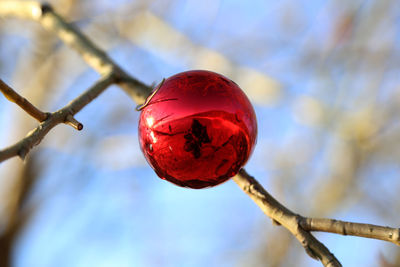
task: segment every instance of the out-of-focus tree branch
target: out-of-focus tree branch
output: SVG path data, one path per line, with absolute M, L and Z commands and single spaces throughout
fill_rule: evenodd
M 38 22 L 46 29 L 56 34 L 61 40 L 79 53 L 86 62 L 89 65 L 97 71 L 103 76 L 112 73 L 119 76 L 118 82 L 125 92 L 133 98 L 137 102 L 143 102 L 149 93 L 149 87 L 145 84 L 134 78 L 129 75 L 109 58 L 106 53 L 99 48 L 83 34 L 71 24 L 67 22 L 51 8 L 48 4 L 44 4 L 34 1 L 0 1 L 0 16 L 13 16 L 30 19 Z
M 14 245 L 21 230 L 30 222 L 30 217 L 35 213 L 35 208 L 27 208 L 25 205 L 32 189 L 35 185 L 38 177 L 35 172 L 34 161 L 31 157 L 26 165 L 25 163 L 22 171 L 19 175 L 21 179 L 19 179 L 13 189 L 13 196 L 15 199 L 15 208 L 11 210 L 6 227 L 3 230 L 0 235 L 0 266 L 9 267 L 13 266 L 12 261 L 12 252 Z
M 0 78 L 0 90 L 8 100 L 15 103 L 19 106 L 30 115 L 36 119 L 40 122 L 45 121 L 48 115 L 40 110 L 33 105 L 25 98 L 21 96 L 10 87 L 3 81 Z

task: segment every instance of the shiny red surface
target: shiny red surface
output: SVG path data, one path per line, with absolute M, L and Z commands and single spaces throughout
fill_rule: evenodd
M 180 73 L 166 79 L 141 112 L 139 124 L 139 139 L 141 148 L 147 160 L 159 177 L 182 187 L 201 188 L 214 186 L 223 182 L 235 175 L 248 159 L 255 145 L 257 132 L 256 116 L 252 106 L 245 94 L 234 82 L 223 76 L 214 72 L 197 70 Z

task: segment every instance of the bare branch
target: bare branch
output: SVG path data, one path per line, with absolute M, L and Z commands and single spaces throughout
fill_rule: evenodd
M 304 230 L 299 224 L 299 220 L 300 216 L 294 213 L 281 204 L 274 198 L 251 176 L 242 168 L 240 171 L 233 179 L 245 193 L 249 195 L 252 199 L 261 209 L 266 215 L 290 231 L 298 240 L 303 246 L 311 257 L 318 259 L 326 266 L 333 267 L 342 266 L 332 253 L 310 233 Z
M 400 228 L 385 227 L 376 225 L 348 222 L 331 219 L 317 218 L 311 218 L 303 217 L 294 213 L 281 204 L 274 198 L 252 177 L 243 169 L 233 178 L 242 190 L 246 192 L 263 211 L 266 215 L 272 219 L 275 224 L 284 226 L 287 229 L 297 238 L 311 256 L 316 256 L 326 266 L 340 266 L 339 263 L 323 244 L 318 241 L 309 232 L 314 231 L 327 232 L 345 235 L 349 235 L 363 237 L 388 241 L 400 246 Z
M 53 32 L 64 42 L 81 54 L 85 61 L 102 75 L 108 77 L 101 80 L 85 93 L 73 101 L 74 105 L 66 107 L 60 110 L 50 114 L 47 121 L 43 121 L 38 127 L 29 133 L 24 139 L 12 146 L 0 151 L 0 162 L 17 155 L 23 159 L 32 147 L 38 144 L 53 127 L 60 123 L 66 123 L 79 130 L 83 128 L 83 125 L 75 120 L 72 116 L 81 110 L 87 104 L 97 96 L 96 89 L 101 89 L 101 92 L 112 83 L 117 83 L 138 103 L 143 103 L 151 90 L 150 87 L 135 79 L 130 76 L 108 57 L 107 54 L 100 49 L 77 29 L 73 25 L 68 23 L 52 9 L 49 5 L 40 3 L 33 1 L 0 1 L 0 15 L 10 15 L 34 20 L 38 22 L 45 28 Z
M 137 103 L 143 103 L 150 91 L 150 87 L 129 75 L 111 59 L 98 47 L 71 24 L 67 22 L 59 15 L 47 4 L 41 4 L 35 1 L 0 1 L 0 16 L 10 15 L 22 18 L 26 18 L 34 20 L 38 22 L 46 29 L 56 34 L 61 40 L 79 53 L 86 62 L 89 65 L 97 71 L 103 76 L 113 72 L 118 81 L 117 81 L 128 95 Z
M 340 221 L 340 220 L 320 218 L 301 218 L 299 223 L 302 228 L 307 231 L 317 231 L 334 233 L 344 235 L 358 236 L 361 237 L 377 239 L 386 241 L 391 242 L 399 246 L 400 246 L 400 229 L 398 228 L 385 227 L 376 225 L 359 223 Z
M 34 146 L 38 145 L 48 132 L 57 125 L 63 123 L 72 124 L 76 125 L 77 129 L 84 127 L 71 117 L 78 112 L 104 91 L 104 90 L 115 81 L 114 75 L 109 75 L 101 79 L 90 88 L 63 108 L 49 115 L 47 119 L 41 123 L 38 127 L 33 130 L 24 138 L 15 144 L 3 150 L 0 150 L 0 162 L 18 155 L 23 160 L 27 154 Z
M 19 106 L 31 116 L 41 122 L 47 119 L 48 115 L 47 113 L 43 112 L 37 108 L 26 99 L 20 95 L 10 87 L 3 81 L 0 78 L 0 90 L 9 101 L 13 102 Z

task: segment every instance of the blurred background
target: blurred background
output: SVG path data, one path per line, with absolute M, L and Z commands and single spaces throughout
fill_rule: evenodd
M 255 107 L 259 125 L 258 144 L 246 168 L 274 196 L 292 210 L 305 216 L 324 217 L 400 227 L 399 179 L 400 163 L 400 79 L 400 2 L 385 0 L 379 1 L 357 0 L 340 1 L 304 0 L 295 1 L 185 0 L 125 0 L 103 1 L 54 0 L 50 2 L 59 13 L 77 26 L 133 76 L 149 84 L 159 83 L 164 77 L 190 69 L 206 69 L 220 72 L 238 83 L 248 95 Z M 136 104 L 117 87 L 113 86 L 75 116 L 85 126 L 81 133 L 63 124 L 52 130 L 40 145 L 31 152 L 24 163 L 17 158 L 0 163 L 0 257 L 11 260 L 9 266 L 70 266 L 322 266 L 319 262 L 309 258 L 300 245 L 285 229 L 273 225 L 257 206 L 231 180 L 215 188 L 196 190 L 180 188 L 158 178 L 146 162 L 138 147 L 137 126 L 139 113 L 134 110 Z M 44 111 L 56 111 L 92 85 L 99 77 L 78 55 L 35 22 L 11 18 L 0 18 L 0 78 Z M 317 238 L 327 246 L 345 266 L 400 266 L 400 248 L 381 241 L 316 232 Z M 12 144 L 25 136 L 38 123 L 0 95 L 0 149 Z

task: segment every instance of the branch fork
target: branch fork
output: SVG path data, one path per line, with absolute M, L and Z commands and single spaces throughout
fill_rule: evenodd
M 2 80 L 0 78 L 0 90 L 6 98 L 11 102 L 15 103 L 20 107 L 27 113 L 38 121 L 43 122 L 49 119 L 52 115 L 51 113 L 42 111 L 36 107 L 25 98 L 20 95 L 13 89 Z M 69 125 L 78 130 L 82 130 L 83 125 L 74 118 L 72 114 L 68 114 L 65 119 L 65 123 Z

